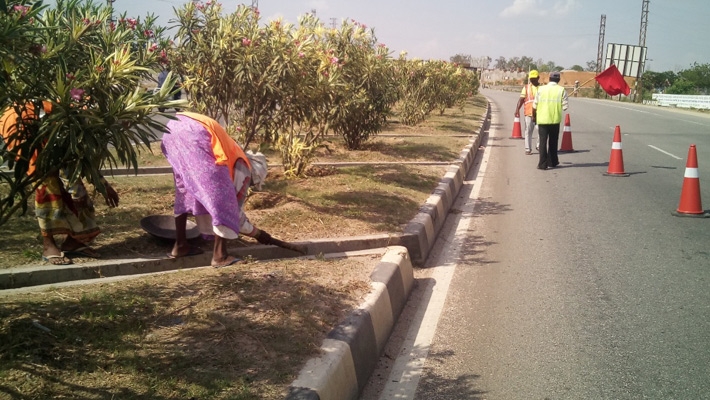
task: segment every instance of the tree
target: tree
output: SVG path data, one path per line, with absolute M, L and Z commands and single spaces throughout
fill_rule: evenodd
M 696 61 L 691 68 L 678 72 L 679 77 L 693 85 L 696 92 L 706 94 L 710 91 L 710 64 L 698 64 Z
M 652 93 L 663 92 L 674 83 L 678 76 L 672 71 L 661 72 L 645 71 L 641 80 L 644 93 Z
M 164 130 L 165 126 L 155 119 L 154 109 L 160 106 L 174 107 L 169 91 L 164 90 L 155 95 L 143 89 L 140 83 L 151 79 L 160 62 L 167 40 L 162 40 L 162 28 L 154 26 L 155 17 L 149 15 L 144 21 L 123 17 L 116 23 L 109 21 L 112 12 L 106 6 L 79 0 L 58 0 L 54 8 L 40 4 L 0 0 L 0 29 L 3 33 L 0 49 L 4 67 L 0 75 L 0 105 L 4 110 L 11 106 L 19 116 L 29 112 L 39 117 L 21 122 L 7 141 L 14 146 L 0 148 L 0 156 L 14 172 L 11 176 L 0 174 L 0 180 L 10 188 L 0 199 L 0 225 L 20 209 L 27 211 L 27 201 L 35 190 L 47 177 L 56 175 L 62 169 L 71 181 L 84 177 L 105 195 L 107 191 L 98 172 L 104 168 L 115 168 L 120 164 L 137 169 L 137 153 L 150 147 L 150 142 L 155 139 L 155 131 Z M 41 100 L 49 101 L 52 111 L 43 115 L 44 107 Z M 175 78 L 166 80 L 165 86 L 173 87 Z
M 694 82 L 687 80 L 686 78 L 680 77 L 669 87 L 667 88 L 666 93 L 671 94 L 679 94 L 694 95 L 699 94 L 698 90 Z
M 339 59 L 340 78 L 338 88 L 335 92 L 337 106 L 334 111 L 331 127 L 334 133 L 343 137 L 347 147 L 351 150 L 357 149 L 372 136 L 380 132 L 386 122 L 397 99 L 397 84 L 392 63 L 387 46 L 377 42 L 373 29 L 367 29 L 362 23 L 343 21 L 339 31 L 331 30 L 326 36 L 327 47 L 332 48 Z M 470 59 L 470 56 L 461 56 L 461 59 Z
M 227 131 L 233 133 L 242 130 L 242 145 L 247 148 L 260 132 L 270 131 L 269 124 L 275 117 L 271 114 L 276 112 L 279 92 L 291 71 L 285 63 L 274 63 L 274 47 L 268 44 L 272 40 L 279 44 L 278 35 L 267 36 L 265 31 L 260 28 L 258 11 L 241 4 L 234 13 L 223 17 L 221 4 L 214 2 L 203 3 L 189 2 L 176 11 L 177 33 L 174 40 L 178 44 L 169 55 L 173 69 L 185 78 L 184 86 L 191 95 L 191 105 L 199 111 L 219 121 L 224 121 Z M 290 55 L 284 46 L 277 46 L 278 50 L 286 57 Z
M 461 65 L 472 65 L 472 59 L 471 55 L 465 55 L 460 53 L 450 57 L 450 62 L 453 63 Z
M 587 61 L 586 65 L 587 65 L 586 71 L 592 72 L 596 72 L 597 70 L 598 65 L 596 61 L 597 60 L 589 60 L 591 61 Z
M 584 70 L 584 68 L 576 64 L 569 68 L 570 69 L 579 72 L 583 72 Z
M 513 71 L 522 71 L 522 67 L 521 60 L 519 57 L 514 57 L 509 59 L 506 65 L 506 69 Z
M 496 69 L 504 70 L 508 69 L 508 65 L 505 57 L 500 56 L 498 59 L 496 59 L 494 67 Z
M 458 105 L 462 105 L 464 100 L 476 92 L 479 82 L 476 74 L 459 66 L 437 60 L 422 61 L 418 60 L 407 60 L 401 57 L 395 62 L 400 84 L 400 100 L 398 104 L 399 117 L 404 125 L 414 125 L 425 120 L 430 113 L 437 109 L 442 113 L 446 108 Z
M 524 56 L 520 58 L 520 68 L 524 71 L 528 71 L 534 69 L 536 69 L 536 65 L 533 60 L 532 57 Z

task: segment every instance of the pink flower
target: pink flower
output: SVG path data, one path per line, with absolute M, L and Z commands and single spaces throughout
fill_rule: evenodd
M 149 38 L 153 37 L 154 36 L 154 32 L 151 30 L 146 29 L 145 31 L 144 29 L 144 36 L 148 37 Z
M 69 80 L 74 80 L 75 78 L 74 74 L 68 73 L 64 75 L 66 76 L 65 77 Z
M 159 47 L 157 43 L 153 43 L 148 49 L 149 52 L 153 52 L 159 48 L 157 47 Z
M 18 5 L 14 5 L 13 7 L 13 11 L 18 12 L 20 12 L 22 17 L 26 16 L 27 13 L 30 8 L 29 6 Z
M 340 60 L 336 57 L 331 57 L 330 60 L 331 64 L 337 64 L 339 61 Z
M 246 47 L 250 46 L 252 42 L 251 40 L 247 38 L 243 38 L 242 41 L 242 45 Z
M 110 31 L 115 31 L 116 27 L 116 24 L 114 22 L 110 22 L 109 27 Z
M 70 90 L 70 95 L 73 100 L 77 101 L 81 101 L 84 93 L 85 91 L 82 89 L 78 88 L 74 88 Z
M 238 132 L 242 132 L 242 128 L 239 126 L 238 125 L 236 129 Z
M 298 56 L 299 58 L 303 58 L 305 57 L 305 53 L 303 52 L 299 52 Z
M 91 23 L 91 21 L 87 18 L 83 18 L 82 21 L 85 25 L 90 25 Z

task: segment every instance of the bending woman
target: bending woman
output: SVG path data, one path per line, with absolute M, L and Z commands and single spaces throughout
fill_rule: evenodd
M 255 236 L 260 232 L 252 226 L 242 209 L 251 180 L 250 163 L 242 148 L 237 144 L 215 120 L 204 115 L 190 112 L 180 112 L 176 114 L 177 119 L 167 123 L 168 132 L 164 135 L 161 147 L 164 154 L 173 168 L 175 187 L 175 201 L 174 210 L 176 226 L 176 241 L 169 257 L 174 258 L 202 253 L 200 249 L 191 247 L 186 239 L 186 224 L 188 215 L 194 215 L 201 234 L 215 235 L 214 248 L 211 265 L 217 267 L 231 265 L 240 260 L 228 254 L 226 246 L 226 239 L 237 239 L 240 233 L 250 236 Z

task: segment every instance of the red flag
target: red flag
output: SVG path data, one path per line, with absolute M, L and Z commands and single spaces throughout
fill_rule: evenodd
M 596 80 L 608 95 L 612 96 L 617 95 L 622 93 L 627 96 L 630 94 L 630 88 L 617 68 L 613 63 L 610 67 L 595 77 Z

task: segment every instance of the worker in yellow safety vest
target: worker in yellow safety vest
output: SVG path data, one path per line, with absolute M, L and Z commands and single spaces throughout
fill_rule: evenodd
M 515 117 L 520 118 L 519 109 L 524 105 L 525 137 L 524 135 L 525 154 L 528 155 L 532 154 L 532 150 L 531 152 L 533 131 L 536 125 L 532 118 L 533 112 L 533 104 L 539 84 L 539 74 L 537 70 L 531 70 L 529 73 L 529 82 L 523 88 L 515 110 Z
M 547 85 L 538 88 L 536 97 L 533 102 L 533 120 L 538 124 L 539 144 L 539 156 L 538 169 L 544 170 L 558 166 L 559 162 L 557 150 L 559 137 L 560 125 L 562 118 L 562 112 L 567 110 L 568 106 L 568 97 L 564 87 L 557 85 L 561 77 L 560 72 L 556 71 L 552 71 L 549 76 L 549 81 Z

